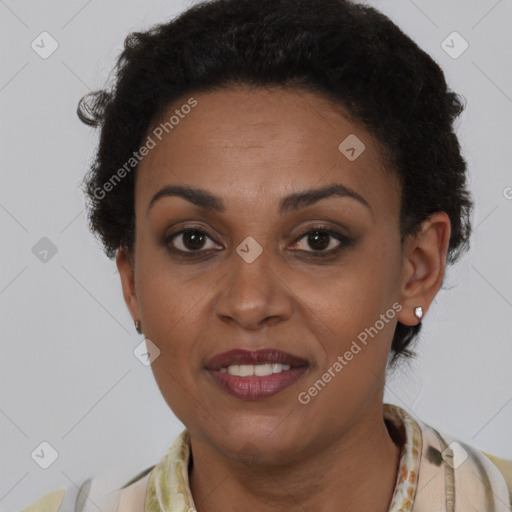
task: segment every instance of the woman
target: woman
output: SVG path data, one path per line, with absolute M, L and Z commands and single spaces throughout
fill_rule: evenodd
M 186 428 L 163 459 L 118 490 L 104 488 L 101 478 L 85 482 L 81 489 L 55 491 L 25 510 L 180 511 L 258 510 L 375 511 L 507 511 L 511 509 L 512 462 L 487 455 L 414 418 L 402 408 L 382 402 L 386 370 L 414 353 L 409 349 L 443 281 L 446 266 L 469 246 L 471 199 L 467 189 L 465 164 L 452 124 L 463 109 L 458 96 L 448 89 L 440 67 L 388 19 L 374 9 L 344 0 L 217 0 L 192 7 L 175 20 L 127 37 L 114 88 L 84 97 L 78 110 L 81 120 L 102 130 L 96 159 L 86 179 L 91 228 L 104 245 L 107 256 L 116 258 L 126 304 L 148 347 L 147 356 L 164 399 Z

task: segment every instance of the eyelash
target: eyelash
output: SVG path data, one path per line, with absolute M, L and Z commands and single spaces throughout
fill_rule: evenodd
M 297 250 L 300 252 L 315 256 L 316 257 L 323 258 L 336 255 L 339 252 L 353 245 L 353 239 L 333 230 L 326 226 L 322 225 L 316 225 L 298 237 L 293 244 L 295 244 L 307 236 L 316 232 L 320 232 L 338 240 L 341 243 L 336 248 L 328 250 L 309 250 L 311 251 Z M 195 251 L 191 250 L 182 250 L 169 246 L 173 239 L 179 236 L 190 232 L 197 233 L 204 235 L 212 240 L 204 230 L 197 228 L 189 227 L 170 234 L 164 238 L 164 243 L 172 253 L 177 253 L 181 255 L 191 255 L 186 257 L 192 257 L 195 255 L 202 255 L 205 253 L 212 251 L 217 251 L 217 249 L 203 250 L 205 249 L 199 249 Z

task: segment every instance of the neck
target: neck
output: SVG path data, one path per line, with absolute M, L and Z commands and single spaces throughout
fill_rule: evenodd
M 360 510 L 364 509 L 373 512 L 387 512 L 396 483 L 402 440 L 399 432 L 394 431 L 392 426 L 387 427 L 382 415 L 382 404 L 373 413 L 354 423 L 350 429 L 315 453 L 296 462 L 275 466 L 244 465 L 222 456 L 208 444 L 191 440 L 193 459 L 189 476 L 190 486 L 198 512 L 216 512 L 220 510 L 244 510 L 248 508 L 254 511 L 301 512 L 311 507 L 316 512 Z

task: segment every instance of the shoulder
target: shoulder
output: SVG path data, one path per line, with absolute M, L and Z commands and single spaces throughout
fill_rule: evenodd
M 33 503 L 27 507 L 23 508 L 21 512 L 57 512 L 61 509 L 66 492 L 66 489 L 59 489 L 43 496 Z
M 512 460 L 504 459 L 487 453 L 482 451 L 481 453 L 491 460 L 491 461 L 497 468 L 503 477 L 507 485 L 509 492 L 511 504 L 512 502 Z
M 421 427 L 423 440 L 421 469 L 419 477 L 421 481 L 423 471 L 423 482 L 419 482 L 421 488 L 425 483 L 425 478 L 430 478 L 437 473 L 444 478 L 439 478 L 439 482 L 445 481 L 437 490 L 435 485 L 431 487 L 444 496 L 468 507 L 472 506 L 479 510 L 504 510 L 510 512 L 512 504 L 512 461 L 490 455 L 475 447 L 468 444 L 447 432 L 439 430 L 421 421 L 417 420 Z
M 146 488 L 153 465 L 136 475 L 129 481 L 120 487 L 115 484 L 111 476 L 104 475 L 88 479 L 78 487 L 72 487 L 55 490 L 41 497 L 27 507 L 23 508 L 20 512 L 96 512 L 100 510 L 104 512 L 129 512 L 143 510 Z
M 152 471 L 155 466 L 151 466 L 137 475 L 120 489 L 119 494 L 118 508 L 116 512 L 132 512 L 144 510 L 147 486 Z

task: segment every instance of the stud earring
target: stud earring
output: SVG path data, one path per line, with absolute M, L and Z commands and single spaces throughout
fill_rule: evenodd
M 415 306 L 414 313 L 415 317 L 418 319 L 418 323 L 420 323 L 424 313 L 423 312 L 423 308 L 420 306 L 416 307 Z
M 138 333 L 141 334 L 142 334 L 141 324 L 140 320 L 136 320 L 135 323 L 135 327 Z

